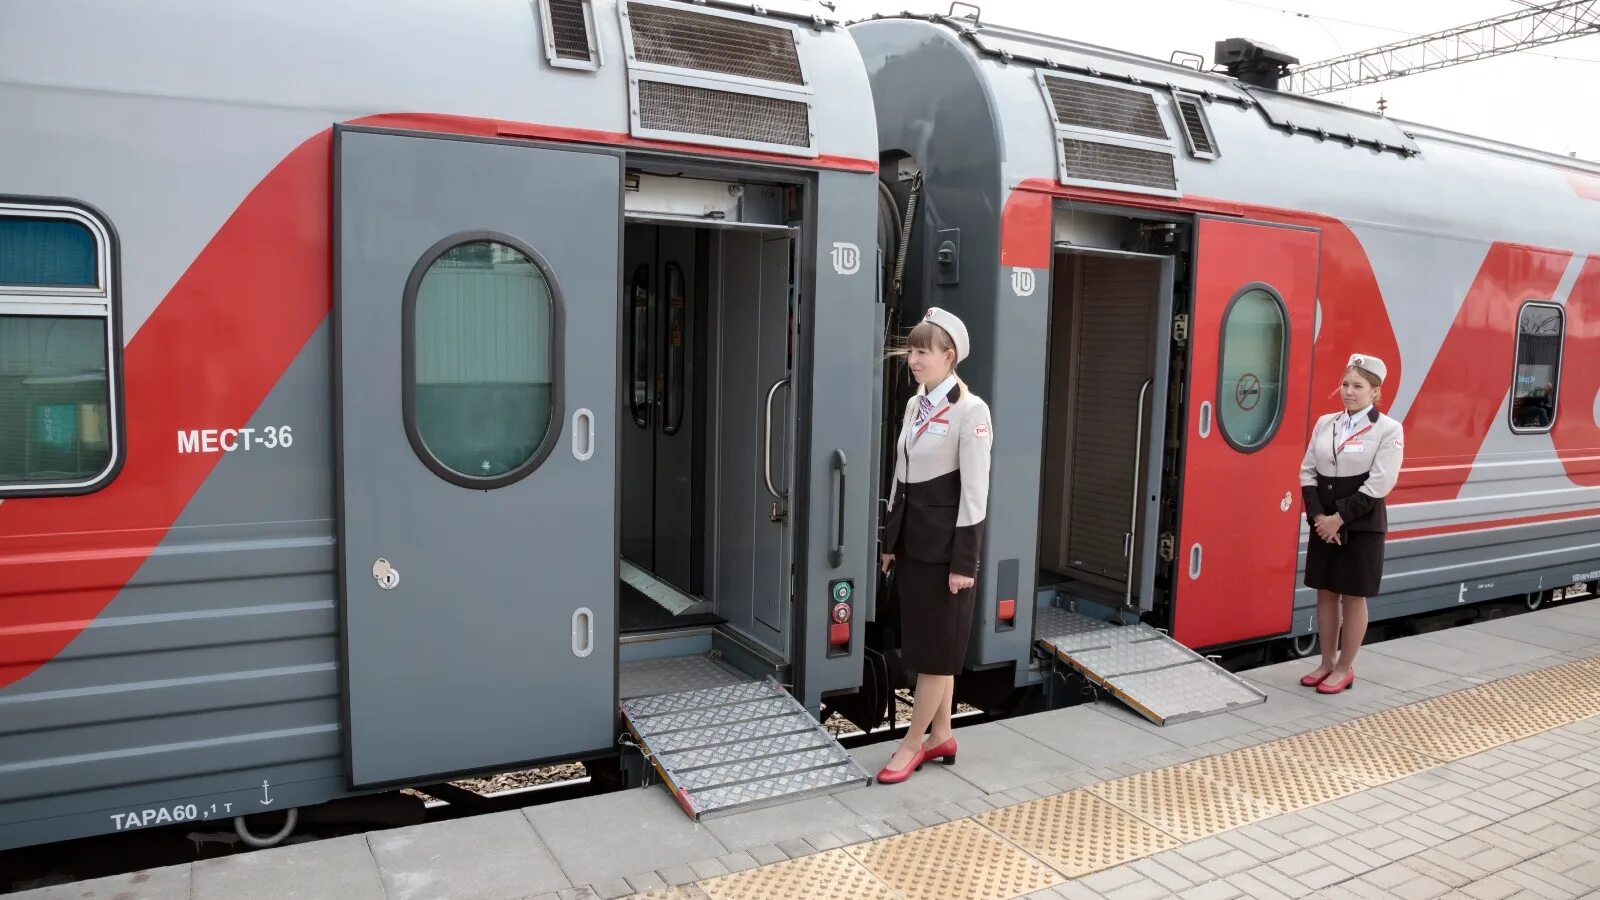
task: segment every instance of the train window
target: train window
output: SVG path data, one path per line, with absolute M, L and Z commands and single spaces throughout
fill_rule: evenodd
M 1219 365 L 1218 416 L 1221 433 L 1230 445 L 1243 452 L 1252 452 L 1264 446 L 1272 438 L 1282 418 L 1283 380 L 1285 374 L 1288 324 L 1285 307 L 1276 293 L 1265 285 L 1250 285 L 1232 300 L 1223 317 Z
M 0 496 L 34 496 L 85 493 L 108 483 L 120 458 L 116 381 L 117 331 L 111 278 L 114 248 L 109 228 L 85 210 L 64 205 L 0 202 Z
M 1562 307 L 1547 303 L 1526 303 L 1519 313 L 1514 380 L 1510 410 L 1512 430 L 1521 433 L 1542 433 L 1550 430 L 1555 420 L 1564 330 L 1564 311 Z
M 559 297 L 537 252 L 504 235 L 474 233 L 443 241 L 419 262 L 408 282 L 404 314 L 405 426 L 414 449 L 429 468 L 451 483 L 476 489 L 498 488 L 524 478 L 550 454 L 558 430 L 551 427 L 559 418 Z

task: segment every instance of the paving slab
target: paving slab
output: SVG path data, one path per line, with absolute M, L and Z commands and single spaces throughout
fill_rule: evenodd
M 859 817 L 870 822 L 877 822 L 904 815 L 913 811 L 938 807 L 950 802 L 960 802 L 977 799 L 986 792 L 952 773 L 952 769 L 966 765 L 967 756 L 963 755 L 957 766 L 947 767 L 940 764 L 925 765 L 923 769 L 905 782 L 889 785 L 876 784 L 830 795 Z M 876 773 L 888 762 L 897 744 L 893 740 L 853 749 L 850 754 L 870 773 Z M 962 755 L 966 753 L 965 734 L 971 729 L 961 729 L 956 733 Z
M 1538 613 L 1510 616 L 1474 624 L 1465 629 L 1495 636 L 1505 637 L 1551 650 L 1559 651 L 1584 649 L 1594 645 L 1599 638 L 1574 631 L 1561 629 L 1558 622 L 1540 618 Z
M 1527 616 L 1540 625 L 1600 639 L 1600 616 L 1586 614 L 1585 607 L 1600 612 L 1600 602 L 1573 606 L 1559 606 L 1531 614 Z
M 1489 669 L 1535 660 L 1551 655 L 1552 650 L 1509 638 L 1464 628 L 1454 628 L 1398 640 L 1388 641 L 1363 648 L 1362 655 L 1371 652 L 1461 675 L 1478 675 Z M 1361 664 L 1359 656 L 1355 667 L 1359 673 Z
M 1268 696 L 1264 703 L 1238 708 L 1233 714 L 1263 726 L 1280 725 L 1305 719 L 1327 712 L 1331 704 L 1322 702 L 1314 690 L 1299 687 L 1293 692 L 1258 683 L 1256 687 Z
M 1051 745 L 1028 738 L 1000 723 L 987 723 L 958 730 L 956 735 L 960 751 L 958 764 L 948 767 L 952 773 L 986 793 L 997 793 L 1086 769 L 1085 763 L 1055 749 Z M 934 766 L 924 766 L 924 773 Z
M 705 825 L 692 822 L 661 786 L 622 791 L 524 809 L 525 814 L 572 884 L 583 885 L 652 870 L 658 870 L 722 856 L 729 852 Z
M 1102 767 L 1180 749 L 1184 746 L 1137 724 L 1131 720 L 1133 713 L 1121 717 L 1101 711 L 1102 704 L 1076 706 L 1005 720 L 998 724 L 1039 744 L 1066 755 L 1086 768 Z
M 1121 756 L 1122 760 L 1148 759 L 1171 752 L 1162 742 L 1170 742 L 1186 749 L 1230 737 L 1250 737 L 1260 732 L 1261 725 L 1232 713 L 1219 713 L 1172 724 L 1158 725 L 1123 705 L 1107 702 L 1085 707 L 1109 721 L 1091 720 L 1084 723 L 1093 730 L 1094 739 L 1088 742 L 1089 748 L 1095 751 L 1095 759 L 1084 761 L 1095 766 L 1117 762 L 1114 754 L 1125 749 L 1140 756 Z M 1116 727 L 1125 725 L 1138 729 L 1144 736 L 1139 744 L 1131 748 L 1119 747 L 1119 741 L 1112 739 L 1112 732 L 1118 732 L 1130 740 L 1134 737 Z M 1060 748 L 1075 758 L 1089 754 L 1083 747 Z M 1107 737 L 1103 742 L 1099 737 L 1102 733 Z
M 840 802 L 835 794 L 704 820 L 703 825 L 730 851 L 743 851 L 762 845 L 804 838 L 820 832 L 856 824 L 863 820 L 859 815 Z M 857 790 L 883 790 L 889 786 L 874 786 Z
M 388 900 L 378 867 L 364 835 L 354 835 L 240 854 L 194 863 L 191 868 L 191 900 L 323 900 L 332 896 L 345 900 Z
M 496 900 L 534 895 L 573 887 L 525 816 L 518 810 L 388 830 L 369 835 L 369 842 L 390 900 Z
M 7 895 L 14 900 L 171 900 L 191 897 L 191 865 L 184 864 L 29 890 Z

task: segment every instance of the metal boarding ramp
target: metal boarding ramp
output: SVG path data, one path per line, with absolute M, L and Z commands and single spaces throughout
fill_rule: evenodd
M 1147 624 L 1117 625 L 1054 606 L 1038 607 L 1036 626 L 1037 644 L 1053 658 L 1075 670 L 1157 725 L 1171 724 L 1266 702 L 1265 693 Z
M 869 775 L 807 710 L 772 677 L 757 682 L 705 656 L 645 661 L 624 668 L 622 711 L 630 735 L 687 814 L 694 820 L 781 803 L 870 783 Z

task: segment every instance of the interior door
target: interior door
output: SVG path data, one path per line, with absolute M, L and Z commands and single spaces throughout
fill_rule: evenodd
M 612 744 L 615 694 L 617 333 L 621 164 L 616 154 L 341 129 L 338 135 L 336 322 L 338 354 L 343 628 L 348 752 L 354 786 L 369 786 L 567 756 Z
M 1211 646 L 1287 632 L 1291 622 L 1301 518 L 1298 473 L 1306 442 L 1319 264 L 1319 234 L 1315 230 L 1205 217 L 1199 221 L 1190 333 L 1190 360 L 1178 550 L 1174 637 L 1191 647 Z

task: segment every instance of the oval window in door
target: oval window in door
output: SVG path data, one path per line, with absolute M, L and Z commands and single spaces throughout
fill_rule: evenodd
M 408 279 L 404 305 L 403 351 L 405 424 L 409 439 L 422 462 L 442 478 L 468 488 L 487 489 L 513 483 L 534 470 L 552 450 L 560 414 L 559 368 L 560 306 L 556 285 L 536 251 L 504 235 L 476 233 L 445 239 L 425 254 Z
M 1285 374 L 1288 324 L 1285 306 L 1276 292 L 1266 285 L 1256 284 L 1243 289 L 1230 303 L 1222 320 L 1217 405 L 1220 432 L 1231 446 L 1242 452 L 1253 452 L 1268 443 L 1275 433 L 1282 418 L 1283 384 Z

